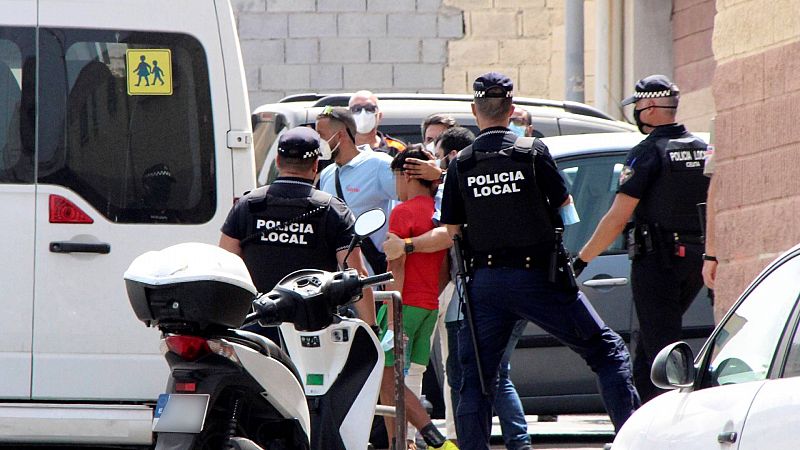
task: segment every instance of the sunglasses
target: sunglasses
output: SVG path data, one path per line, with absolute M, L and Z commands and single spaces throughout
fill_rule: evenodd
M 365 110 L 370 113 L 374 113 L 378 110 L 377 105 L 371 104 L 364 104 L 362 105 L 354 105 L 349 108 L 352 113 L 357 114 L 361 112 L 363 110 Z

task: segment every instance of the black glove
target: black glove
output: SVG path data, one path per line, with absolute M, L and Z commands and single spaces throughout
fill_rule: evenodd
M 587 267 L 588 263 L 579 257 L 575 257 L 572 262 L 571 267 L 575 278 L 579 277 L 583 270 Z

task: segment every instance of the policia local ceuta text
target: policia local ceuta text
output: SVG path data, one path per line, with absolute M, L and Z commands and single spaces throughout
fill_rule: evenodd
M 521 171 L 512 171 L 494 174 L 471 176 L 467 177 L 467 187 L 472 187 L 474 197 L 482 197 L 510 193 L 521 192 L 514 182 L 526 179 Z M 473 187 L 474 184 L 478 187 Z

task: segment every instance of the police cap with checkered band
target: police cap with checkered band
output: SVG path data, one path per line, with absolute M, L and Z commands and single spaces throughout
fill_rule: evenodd
M 475 98 L 509 98 L 513 97 L 513 83 L 511 79 L 504 75 L 497 72 L 489 72 L 478 77 L 473 83 L 474 95 Z
M 679 88 L 665 75 L 656 74 L 640 79 L 635 86 L 635 93 L 621 102 L 622 106 L 628 105 L 634 103 L 640 99 L 651 98 L 676 97 L 680 95 Z
M 320 148 L 320 136 L 316 131 L 308 127 L 300 126 L 289 130 L 280 136 L 278 144 L 278 152 L 281 156 L 289 158 L 302 159 L 318 158 L 321 153 Z

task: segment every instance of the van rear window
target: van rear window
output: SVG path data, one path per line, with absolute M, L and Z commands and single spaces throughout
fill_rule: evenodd
M 38 183 L 58 184 L 77 192 L 110 221 L 124 223 L 204 223 L 213 217 L 216 205 L 214 137 L 208 71 L 205 53 L 200 43 L 192 37 L 180 34 L 78 29 L 43 29 L 39 29 L 38 161 Z

